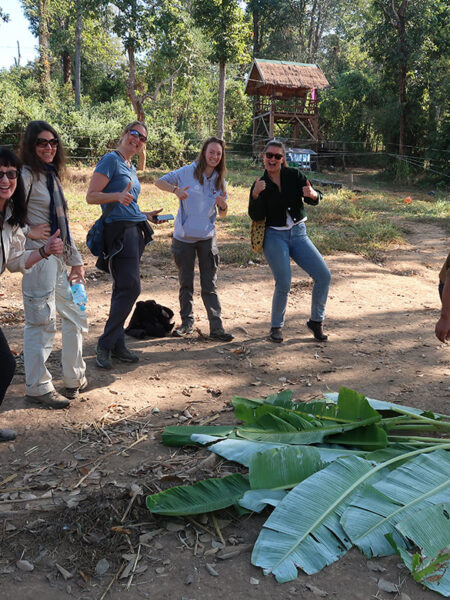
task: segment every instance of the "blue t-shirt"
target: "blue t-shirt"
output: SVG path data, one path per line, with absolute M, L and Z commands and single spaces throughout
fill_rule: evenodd
M 204 175 L 202 184 L 195 178 L 194 173 L 196 161 L 164 175 L 161 179 L 181 188 L 189 186 L 187 198 L 179 202 L 179 210 L 175 221 L 173 237 L 178 240 L 190 243 L 211 238 L 215 235 L 215 222 L 217 214 L 216 199 L 217 195 L 222 195 L 221 191 L 216 190 L 215 184 L 218 174 L 214 171 L 209 179 Z
M 129 192 L 134 198 L 131 204 L 127 206 L 117 202 L 104 221 L 108 223 L 119 221 L 141 222 L 147 220 L 146 215 L 140 211 L 137 201 L 141 188 L 134 166 L 129 167 L 125 161 L 117 152 L 113 151 L 108 153 L 101 158 L 94 171 L 98 172 L 108 177 L 109 181 L 102 192 L 107 193 L 113 193 L 123 191 L 132 180 L 133 184 Z M 101 205 L 103 213 L 109 203 Z

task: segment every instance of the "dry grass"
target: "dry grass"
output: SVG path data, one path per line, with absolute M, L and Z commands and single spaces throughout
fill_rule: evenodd
M 393 244 L 402 243 L 405 230 L 401 220 L 432 221 L 450 232 L 450 204 L 446 195 L 442 193 L 432 197 L 411 190 L 412 204 L 404 204 L 405 190 L 396 191 L 392 186 L 382 189 L 378 186 L 377 190 L 355 193 L 345 188 L 339 191 L 326 192 L 325 198 L 318 207 L 309 208 L 308 232 L 311 238 L 324 255 L 342 251 L 357 253 L 379 261 L 381 252 Z M 217 227 L 222 263 L 247 264 L 249 260 L 262 261 L 264 257 L 251 251 L 249 241 L 250 222 L 247 213 L 249 186 L 261 173 L 261 169 L 251 165 L 247 159 L 235 159 L 230 163 L 228 175 L 229 209 L 227 219 L 218 219 Z M 84 167 L 72 167 L 69 172 L 64 185 L 70 208 L 70 219 L 77 239 L 83 240 L 83 233 L 100 214 L 100 207 L 86 204 L 85 197 L 92 169 Z M 178 201 L 174 195 L 160 191 L 152 183 L 164 173 L 157 170 L 149 170 L 139 175 L 142 188 L 139 204 L 144 211 L 162 208 L 164 213 L 177 213 Z M 173 222 L 158 226 L 152 251 L 162 259 L 170 259 L 170 245 Z

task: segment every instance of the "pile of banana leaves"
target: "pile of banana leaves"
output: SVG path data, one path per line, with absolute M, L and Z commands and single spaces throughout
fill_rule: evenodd
M 370 399 L 350 389 L 342 388 L 338 394 L 328 394 L 319 402 L 294 402 L 291 391 L 286 390 L 263 399 L 234 398 L 235 416 L 243 424 L 231 426 L 172 426 L 165 429 L 162 443 L 171 446 L 206 444 L 210 451 L 248 467 L 248 476 L 237 473 L 218 479 L 204 480 L 189 486 L 178 486 L 147 497 L 147 507 L 153 513 L 170 516 L 193 515 L 233 506 L 255 512 L 274 507 L 253 548 L 252 563 L 283 582 L 296 579 L 299 568 L 308 574 L 316 573 L 342 556 L 353 546 L 357 546 L 368 558 L 398 553 L 418 582 L 446 597 L 450 595 L 450 416 Z

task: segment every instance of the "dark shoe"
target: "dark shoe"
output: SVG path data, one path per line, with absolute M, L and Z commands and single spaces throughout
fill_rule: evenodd
M 46 407 L 56 409 L 60 409 L 68 407 L 71 401 L 54 390 L 45 394 L 37 396 L 32 396 L 26 395 L 25 400 L 30 403 L 42 405 Z
M 139 362 L 139 357 L 124 346 L 123 347 L 111 351 L 111 356 L 116 359 L 122 362 L 129 363 L 134 363 Z
M 272 341 L 276 343 L 281 343 L 283 340 L 282 332 L 282 328 L 280 327 L 272 327 L 270 331 L 269 338 Z
M 215 340 L 219 340 L 225 342 L 233 341 L 234 337 L 231 333 L 227 333 L 222 329 L 216 329 L 218 330 L 211 331 L 210 334 L 210 338 Z
M 79 393 L 83 392 L 87 387 L 88 383 L 86 377 L 79 387 L 70 388 L 66 387 L 63 393 L 64 396 L 70 400 L 72 400 L 78 397 Z
M 323 322 L 308 320 L 306 324 L 309 329 L 313 332 L 314 336 L 314 338 L 318 341 L 323 342 L 327 341 L 328 337 L 323 331 Z
M 16 432 L 10 429 L 2 428 L 4 429 L 0 429 L 0 442 L 6 442 L 11 441 L 15 439 L 17 435 Z
M 177 328 L 173 330 L 172 335 L 175 337 L 183 337 L 185 336 L 193 333 L 193 325 L 188 323 L 189 324 L 183 324 Z
M 97 351 L 96 362 L 97 366 L 103 369 L 110 370 L 112 369 L 111 350 L 107 349 L 97 345 Z

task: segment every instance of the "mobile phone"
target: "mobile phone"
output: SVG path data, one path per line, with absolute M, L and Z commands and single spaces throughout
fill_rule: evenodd
M 166 214 L 162 215 L 157 215 L 156 219 L 157 219 L 158 222 L 165 222 L 171 220 L 175 219 L 174 218 L 173 214 Z

